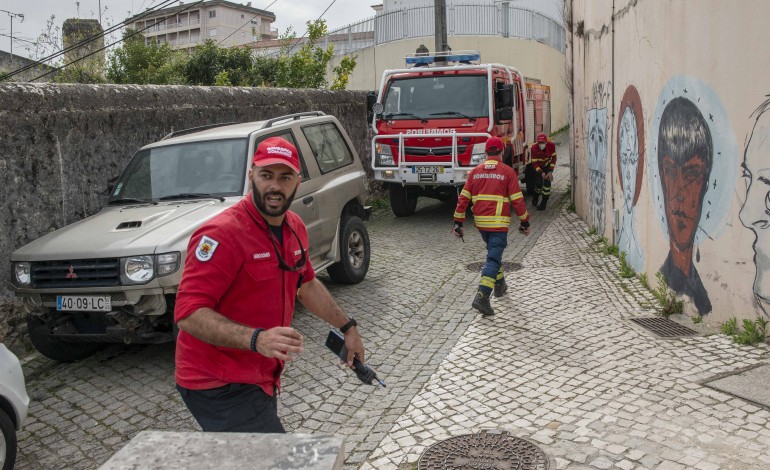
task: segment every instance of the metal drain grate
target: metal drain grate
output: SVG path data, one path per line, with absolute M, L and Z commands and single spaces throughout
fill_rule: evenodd
M 425 450 L 418 461 L 418 470 L 441 470 L 482 469 L 509 470 L 549 470 L 549 459 L 541 449 L 527 440 L 511 436 L 507 432 L 499 431 L 483 431 L 476 434 L 457 436 L 432 445 Z
M 518 271 L 524 267 L 519 263 L 502 261 L 502 267 L 504 272 L 509 272 Z M 478 272 L 482 270 L 484 262 L 474 262 L 467 265 L 467 269 L 472 272 Z
M 660 317 L 650 317 L 646 318 L 633 318 L 630 320 L 647 329 L 658 336 L 665 338 L 684 336 L 691 336 L 699 334 L 695 331 L 666 318 Z

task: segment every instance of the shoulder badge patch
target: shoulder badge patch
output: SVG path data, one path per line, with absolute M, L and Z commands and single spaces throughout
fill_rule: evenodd
M 213 239 L 207 236 L 203 236 L 200 241 L 195 253 L 198 260 L 204 262 L 210 260 L 214 253 L 219 243 Z

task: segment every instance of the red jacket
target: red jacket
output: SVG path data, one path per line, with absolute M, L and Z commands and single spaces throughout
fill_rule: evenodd
M 530 147 L 531 163 L 535 169 L 546 173 L 551 172 L 554 170 L 557 158 L 555 144 L 548 140 L 544 150 L 541 150 L 537 143 L 533 143 Z
M 309 259 L 302 271 L 292 272 L 279 269 L 275 249 L 268 236 L 268 226 L 255 207 L 250 194 L 234 205 L 197 229 L 190 240 L 182 279 L 177 296 L 174 315 L 177 322 L 203 307 L 210 308 L 230 319 L 253 328 L 268 328 L 291 325 L 300 273 L 304 284 L 316 276 Z M 180 330 L 177 341 L 176 354 L 176 382 L 187 389 L 209 389 L 232 383 L 258 384 L 268 395 L 273 396 L 280 383 L 283 361 L 246 350 L 214 346 Z M 297 238 L 286 225 L 292 226 L 308 256 L 308 240 L 306 227 L 297 214 L 288 210 L 282 232 L 281 255 L 287 264 L 294 266 L 302 256 Z
M 518 181 L 518 175 L 511 167 L 495 159 L 489 159 L 470 171 L 464 187 L 459 196 L 454 216 L 455 222 L 464 222 L 468 202 L 474 203 L 472 208 L 476 227 L 481 231 L 507 232 L 511 221 L 511 205 L 512 203 L 520 221 L 529 221 L 529 216 Z

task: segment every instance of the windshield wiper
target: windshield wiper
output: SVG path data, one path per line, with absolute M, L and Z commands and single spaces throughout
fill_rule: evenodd
M 221 202 L 225 202 L 225 198 L 221 196 L 215 196 L 210 194 L 204 193 L 179 193 L 181 194 L 169 195 L 158 198 L 158 200 L 186 199 L 217 199 Z
M 406 112 L 400 112 L 398 113 L 390 113 L 383 116 L 386 119 L 390 119 L 393 117 L 403 116 L 407 116 L 419 119 L 423 122 L 427 122 L 427 119 L 425 118 L 412 113 Z
M 475 121 L 478 119 L 477 118 L 466 115 L 465 114 L 454 111 L 444 111 L 442 112 L 438 112 L 429 114 L 432 116 L 441 115 L 452 115 L 460 117 L 469 119 L 471 121 Z
M 108 205 L 117 205 L 137 203 L 151 204 L 156 205 L 157 201 L 147 199 L 131 198 L 121 198 L 119 199 L 115 199 L 108 202 Z

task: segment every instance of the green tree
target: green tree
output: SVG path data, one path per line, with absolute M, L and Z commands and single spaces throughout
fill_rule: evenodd
M 327 87 L 326 71 L 333 54 L 333 45 L 323 49 L 317 45 L 318 40 L 327 34 L 327 28 L 325 20 L 307 21 L 308 33 L 307 40 L 296 53 L 292 54 L 290 48 L 284 47 L 278 60 L 277 65 L 275 86 L 291 88 L 323 88 Z M 293 39 L 290 33 L 286 39 Z
M 175 51 L 166 43 L 160 44 L 154 41 L 148 44 L 142 34 L 135 34 L 129 29 L 124 32 L 124 42 L 109 55 L 106 74 L 107 78 L 111 83 L 126 84 L 185 84 L 186 80 L 183 74 L 183 69 L 187 59 L 183 53 Z
M 203 44 L 196 46 L 192 54 L 184 67 L 184 74 L 188 83 L 194 85 L 225 85 L 224 79 L 229 80 L 229 85 L 244 86 L 251 86 L 255 80 L 252 53 L 250 49 L 238 47 L 224 48 L 218 47 L 213 40 L 208 39 Z M 216 81 L 219 76 L 219 83 Z

